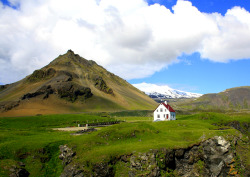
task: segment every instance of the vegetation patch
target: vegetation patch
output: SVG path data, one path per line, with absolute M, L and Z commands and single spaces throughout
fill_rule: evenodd
M 25 164 L 23 168 L 29 172 L 31 176 L 60 176 L 64 169 L 63 163 L 59 158 L 60 153 L 59 146 L 67 144 L 69 147 L 73 147 L 76 154 L 72 159 L 75 165 L 83 164 L 84 167 L 80 165 L 79 169 L 89 174 L 96 173 L 91 170 L 97 165 L 101 167 L 101 163 L 109 165 L 104 168 L 114 171 L 116 176 L 124 174 L 128 172 L 132 164 L 130 160 L 129 154 L 142 154 L 138 156 L 141 163 L 146 158 L 150 157 L 150 150 L 187 148 L 193 145 L 212 137 L 221 135 L 228 139 L 235 139 L 229 137 L 242 137 L 238 141 L 238 145 L 235 149 L 239 154 L 240 163 L 244 158 L 244 164 L 249 165 L 249 147 L 247 134 L 243 134 L 239 131 L 228 126 L 228 129 L 218 129 L 219 126 L 229 122 L 238 121 L 241 126 L 244 122 L 249 123 L 249 114 L 238 115 L 236 114 L 231 115 L 218 113 L 202 113 L 190 115 L 178 115 L 176 121 L 156 122 L 152 122 L 152 117 L 138 117 L 134 116 L 128 117 L 119 117 L 111 118 L 108 116 L 101 116 L 101 113 L 95 114 L 75 114 L 53 115 L 45 115 L 25 117 L 0 118 L 0 176 L 9 176 L 9 170 L 14 164 L 19 169 L 20 165 L 16 165 L 21 162 Z M 95 131 L 90 134 L 83 134 L 79 136 L 72 136 L 70 132 L 53 131 L 51 128 L 76 126 L 79 124 L 116 121 L 118 119 L 128 121 L 122 123 L 106 127 L 101 127 L 99 131 Z M 169 153 L 168 158 L 172 152 L 162 151 L 155 156 L 156 161 L 155 163 L 162 171 L 161 173 L 167 176 L 175 175 L 173 168 L 165 169 L 165 165 L 170 163 L 171 159 L 167 159 L 164 154 Z M 197 171 L 201 174 L 204 165 L 202 161 L 195 158 Z M 150 169 L 145 169 L 144 173 L 149 175 Z M 233 167 L 240 173 L 240 166 Z M 204 153 L 202 149 L 196 149 L 200 154 Z M 134 161 L 136 165 L 136 158 Z

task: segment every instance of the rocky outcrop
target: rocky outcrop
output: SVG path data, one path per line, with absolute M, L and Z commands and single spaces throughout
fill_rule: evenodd
M 93 95 L 90 88 L 88 87 L 84 87 L 76 84 L 68 83 L 66 84 L 59 84 L 54 86 L 55 88 L 55 93 L 59 95 L 61 99 L 62 98 L 66 98 L 70 101 L 74 102 L 79 96 L 81 96 L 85 99 L 89 98 Z
M 80 166 L 77 164 L 69 164 L 71 165 L 67 165 L 64 169 L 61 175 L 59 176 L 62 177 L 82 177 L 86 176 L 86 173 L 84 173 L 84 169 L 83 171 Z
M 77 54 L 75 54 L 72 50 L 68 50 L 66 54 L 66 55 L 70 60 L 88 67 L 92 67 L 93 65 L 97 65 L 95 61 L 91 60 L 87 60 L 83 58 Z
M 41 70 L 36 70 L 26 79 L 30 82 L 32 82 L 41 81 L 43 79 L 47 79 L 51 78 L 56 74 L 56 70 L 52 68 L 50 68 L 46 70 L 40 69 Z
M 250 123 L 246 122 L 239 123 L 241 122 L 237 121 L 234 121 L 230 122 L 224 125 L 232 127 L 235 129 L 240 131 L 241 133 L 246 134 L 250 132 Z
M 168 175 L 192 177 L 197 176 L 225 176 L 229 175 L 232 171 L 234 160 L 234 155 L 231 149 L 230 143 L 220 136 L 216 136 L 203 142 L 198 145 L 195 145 L 186 149 L 176 149 L 168 150 L 164 149 L 160 150 L 153 150 L 150 152 L 142 154 L 134 155 L 130 156 L 130 170 L 134 176 L 141 175 L 148 171 L 147 176 L 161 176 L 161 174 L 168 174 Z
M 31 174 L 24 168 L 25 166 L 26 165 L 22 162 L 20 162 L 16 165 L 14 165 L 8 170 L 10 170 L 10 174 L 9 177 L 27 177 Z
M 8 87 L 10 84 L 5 84 L 7 85 L 0 85 L 0 92 Z
M 7 102 L 1 102 L 0 105 L 0 111 L 2 112 L 10 110 L 18 106 L 19 106 L 20 102 L 21 101 L 11 101 Z
M 44 99 L 48 98 L 50 94 L 56 94 L 61 98 L 66 98 L 70 101 L 74 102 L 79 96 L 82 96 L 84 100 L 85 99 L 89 98 L 93 95 L 90 88 L 81 86 L 77 84 L 73 84 L 72 82 L 68 82 L 64 83 L 58 83 L 51 85 L 45 85 L 39 89 L 35 92 L 31 93 L 28 93 L 22 96 L 22 100 L 28 99 L 41 95 L 43 95 L 43 99 Z
M 210 177 L 211 176 L 233 176 L 239 172 L 235 168 L 235 155 L 232 149 L 232 144 L 220 136 L 216 136 L 212 138 L 200 143 L 187 148 L 173 149 L 169 149 L 151 150 L 145 153 L 133 153 L 128 155 L 124 155 L 117 158 L 112 159 L 108 162 L 104 163 L 92 164 L 92 171 L 84 171 L 84 165 L 76 164 L 72 163 L 68 164 L 65 168 L 62 176 L 115 176 L 116 173 L 115 168 L 111 168 L 118 163 L 127 171 L 127 176 L 133 177 L 134 176 L 149 176 L 153 177 L 158 176 L 183 176 L 187 177 L 204 176 Z M 235 143 L 237 141 L 232 141 Z
M 62 160 L 62 164 L 65 166 L 69 164 L 72 160 L 72 159 L 76 154 L 73 150 L 66 145 L 62 145 L 58 148 L 60 148 L 61 155 L 60 153 L 59 158 L 60 159 Z
M 75 177 L 73 176 L 81 177 L 85 176 L 84 172 L 80 165 L 79 164 L 71 163 L 73 158 L 76 154 L 73 150 L 73 149 L 69 147 L 66 145 L 60 145 L 59 148 L 60 148 L 60 152 L 59 159 L 60 159 L 62 160 L 62 164 L 64 167 L 62 174 L 61 173 L 60 177 Z
M 108 94 L 114 94 L 112 89 L 108 87 L 106 83 L 101 76 L 96 76 L 93 80 L 94 82 L 94 86 L 99 89 L 99 90 L 104 92 Z
M 208 176 L 224 176 L 228 175 L 230 168 L 230 164 L 234 163 L 233 162 L 233 156 L 234 158 L 233 152 L 230 152 L 231 148 L 230 143 L 220 136 L 217 136 L 213 138 L 208 140 L 207 140 L 199 145 L 200 146 L 194 146 L 183 154 L 183 158 L 178 158 L 178 156 L 175 160 L 176 164 L 176 169 L 178 173 L 178 175 L 183 176 L 201 176 L 199 175 Z
M 244 134 L 249 134 L 250 132 L 250 123 L 248 122 L 247 122 L 231 121 L 230 122 L 222 123 L 216 123 L 212 124 L 215 125 L 221 128 L 218 129 L 226 129 L 228 128 L 223 126 L 228 126 L 233 128 L 239 131 Z

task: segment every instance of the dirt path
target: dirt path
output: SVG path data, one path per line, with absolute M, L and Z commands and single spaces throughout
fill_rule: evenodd
M 88 129 L 85 127 L 66 127 L 64 128 L 53 128 L 53 130 L 64 131 L 76 131 Z

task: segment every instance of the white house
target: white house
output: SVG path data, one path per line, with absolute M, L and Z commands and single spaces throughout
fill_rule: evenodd
M 161 121 L 176 120 L 176 115 L 174 110 L 168 103 L 167 105 L 167 101 L 164 102 L 159 104 L 159 106 L 155 109 L 154 114 L 154 121 Z

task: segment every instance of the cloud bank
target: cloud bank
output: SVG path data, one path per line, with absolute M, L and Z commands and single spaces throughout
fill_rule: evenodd
M 233 60 L 245 59 L 250 58 L 250 13 L 243 8 L 239 7 L 234 7 L 228 10 L 224 16 L 218 13 L 214 13 L 210 14 L 201 12 L 188 1 L 178 0 L 175 6 L 173 6 L 171 11 L 165 7 L 158 4 L 150 5 L 144 0 L 87 0 L 89 1 L 75 0 L 71 1 L 65 0 L 39 0 L 35 1 L 23 0 L 9 0 L 10 3 L 14 8 L 4 5 L 0 1 L 0 83 L 8 83 L 16 81 L 31 73 L 35 69 L 41 68 L 60 54 L 65 53 L 69 48 L 87 59 L 94 60 L 112 72 L 126 79 L 141 78 L 149 76 L 173 63 L 178 61 L 178 56 L 195 52 L 199 52 L 202 58 L 206 58 L 216 62 L 226 62 Z

